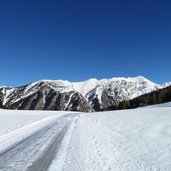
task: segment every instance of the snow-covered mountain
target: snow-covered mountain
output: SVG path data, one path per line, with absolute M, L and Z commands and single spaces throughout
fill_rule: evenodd
M 126 78 L 122 77 L 118 78 L 105 79 L 99 80 L 95 79 L 91 79 L 84 82 L 72 83 L 74 88 L 75 89 L 87 99 L 90 105 L 95 111 L 104 110 L 110 108 L 110 107 L 114 109 L 118 106 L 119 102 L 125 100 L 129 100 L 139 96 L 159 89 L 163 87 L 162 86 L 158 84 L 154 83 L 147 79 L 141 76 L 137 76 L 139 77 L 134 77 L 130 78 L 130 77 Z
M 73 111 L 71 110 L 77 111 L 81 110 L 82 111 L 91 111 L 91 108 L 88 103 L 82 95 L 73 88 L 72 84 L 67 81 L 57 80 L 58 81 L 47 80 L 44 80 L 33 83 L 20 87 L 15 88 L 3 87 L 0 89 L 1 97 L 3 104 L 6 108 L 16 109 L 20 109 L 41 110 L 68 110 Z
M 115 109 L 120 101 L 132 99 L 139 96 L 159 89 L 163 87 L 163 86 L 152 82 L 149 80 L 141 76 L 129 78 L 122 77 L 118 78 L 104 79 L 99 80 L 95 79 L 90 79 L 86 81 L 70 83 L 71 82 L 60 80 L 43 80 L 33 83 L 19 87 L 0 87 L 0 98 L 4 106 L 8 108 L 17 109 L 21 109 L 54 110 L 68 110 L 85 111 L 87 112 L 92 111 L 96 111 L 110 109 Z

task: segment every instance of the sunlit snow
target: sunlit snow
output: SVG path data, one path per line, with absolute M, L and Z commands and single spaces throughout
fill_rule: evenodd
M 91 113 L 62 112 L 34 111 L 20 111 L 0 110 L 0 170 L 7 171 L 14 171 L 27 170 L 38 171 L 42 170 L 63 171 L 151 171 L 156 170 L 167 171 L 171 171 L 171 103 L 167 103 L 138 109 Z

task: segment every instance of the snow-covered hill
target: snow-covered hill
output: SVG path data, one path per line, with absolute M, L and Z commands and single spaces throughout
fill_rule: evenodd
M 26 109 L 49 110 L 64 110 L 89 111 L 95 111 L 104 110 L 117 107 L 120 101 L 127 100 L 131 99 L 136 97 L 159 89 L 163 87 L 163 86 L 156 84 L 145 78 L 141 76 L 129 78 L 120 77 L 122 78 L 101 79 L 103 80 L 91 79 L 86 81 L 80 82 L 71 83 L 67 81 L 59 80 L 43 80 L 20 87 L 15 88 L 11 87 L 0 87 L 0 97 L 3 103 L 7 108 L 16 109 Z

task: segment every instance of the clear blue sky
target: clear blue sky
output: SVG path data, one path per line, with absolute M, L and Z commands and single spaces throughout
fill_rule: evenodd
M 142 75 L 155 82 L 160 83 L 171 81 L 171 1 L 169 0 L 115 0 L 22 0 L 0 0 L 0 59 L 1 63 L 0 68 L 0 85 L 7 85 L 16 86 L 42 79 L 62 79 L 72 81 L 79 81 L 88 79 L 92 77 L 101 78 L 107 78 L 125 76 L 123 77 Z

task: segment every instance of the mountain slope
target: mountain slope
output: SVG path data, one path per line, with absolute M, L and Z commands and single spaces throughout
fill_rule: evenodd
M 105 79 L 99 80 L 95 79 L 91 79 L 84 82 L 79 83 L 75 83 L 73 84 L 75 89 L 81 93 L 88 101 L 91 107 L 96 111 L 102 110 L 113 109 L 117 108 L 118 105 L 120 101 L 128 100 L 153 91 L 160 89 L 162 87 L 159 85 L 154 83 L 143 77 L 139 76 L 140 77 L 129 78 L 131 77 L 125 78 L 123 77 L 119 78 Z
M 166 87 L 157 91 L 154 91 L 150 93 L 146 94 L 140 96 L 135 98 L 128 101 L 124 101 L 120 102 L 119 107 L 119 108 L 123 109 L 124 108 L 134 108 L 144 106 L 157 104 L 169 102 L 171 101 L 171 86 L 167 86 L 169 87 Z
M 6 108 L 15 109 L 39 110 L 62 110 L 79 111 L 79 110 L 88 112 L 92 110 L 90 106 L 89 106 L 87 102 L 81 94 L 73 89 L 72 85 L 68 82 L 59 80 L 60 81 L 51 81 L 45 80 L 34 83 L 30 84 L 17 88 L 8 88 L 4 87 L 0 89 L 2 99 L 3 103 L 6 107 Z
M 82 111 L 86 112 L 95 111 L 108 110 L 113 109 L 117 109 L 120 102 L 122 101 L 129 100 L 134 98 L 160 89 L 162 86 L 154 83 L 143 77 L 139 76 L 140 77 L 126 78 L 118 78 L 104 79 L 100 80 L 94 79 L 86 80 L 88 81 L 69 83 L 71 82 L 60 80 L 43 80 L 16 88 L 12 87 L 0 87 L 0 98 L 6 108 L 15 109 L 43 110 L 59 110 Z

